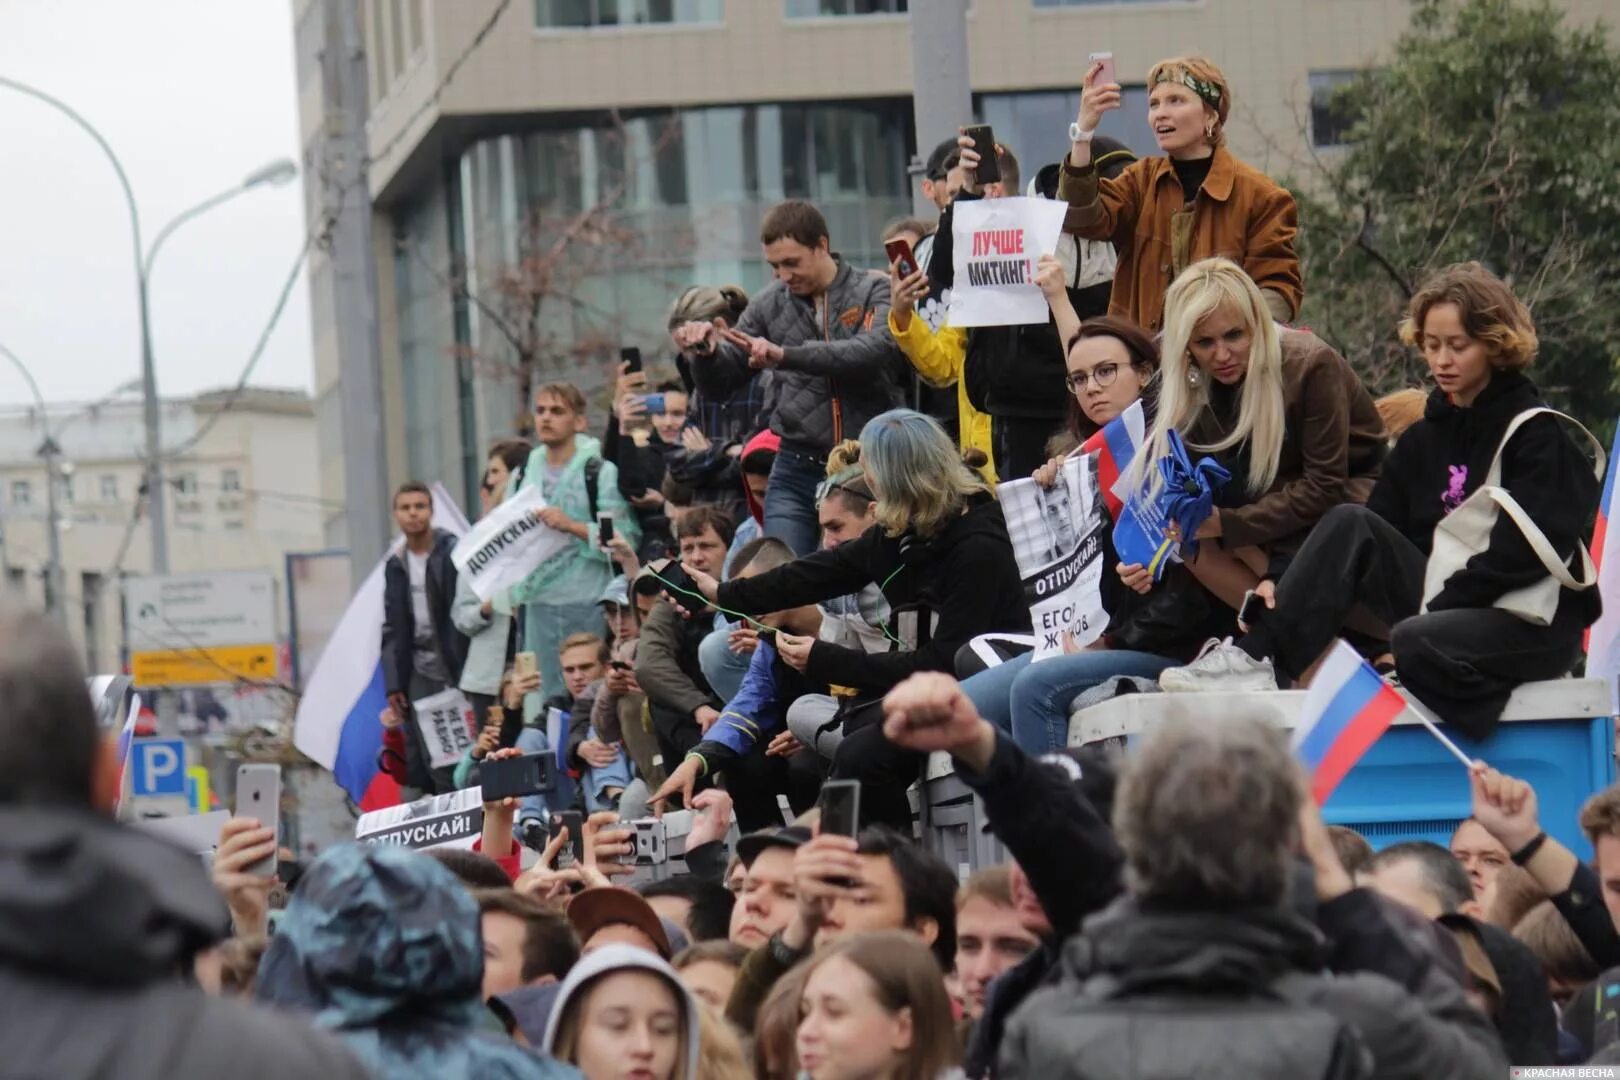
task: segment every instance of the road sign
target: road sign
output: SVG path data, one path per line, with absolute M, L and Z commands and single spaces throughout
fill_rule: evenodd
M 227 571 L 170 575 L 133 577 L 124 582 L 130 651 L 134 654 L 226 646 L 253 645 L 276 642 L 276 593 L 272 574 L 266 571 Z
M 210 811 L 211 797 L 209 772 L 205 766 L 190 766 L 186 771 L 185 792 L 194 814 L 203 814 Z
M 136 652 L 131 655 L 131 672 L 137 687 L 168 687 L 205 685 L 232 681 L 239 678 L 253 680 L 272 680 L 278 677 L 277 648 L 272 644 L 185 649 L 156 652 Z
M 186 749 L 183 739 L 135 739 L 131 747 L 132 792 L 135 797 L 178 796 L 186 796 Z

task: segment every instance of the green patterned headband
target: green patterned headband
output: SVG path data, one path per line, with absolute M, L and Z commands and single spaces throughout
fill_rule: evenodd
M 1175 70 L 1167 69 L 1160 72 L 1155 84 L 1174 83 L 1184 85 L 1193 90 L 1210 107 L 1219 110 L 1222 98 L 1221 90 L 1216 84 L 1201 79 L 1184 69 Z

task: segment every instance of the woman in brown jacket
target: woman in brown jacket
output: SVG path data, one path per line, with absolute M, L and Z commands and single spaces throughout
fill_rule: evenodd
M 1157 332 L 1164 325 L 1165 291 L 1187 266 L 1212 256 L 1234 260 L 1260 286 L 1269 316 L 1285 324 L 1296 317 L 1303 294 L 1301 270 L 1295 247 L 1297 212 L 1293 197 L 1263 173 L 1237 160 L 1224 146 L 1224 126 L 1232 106 L 1229 85 L 1218 67 L 1204 58 L 1189 57 L 1161 61 L 1149 71 L 1149 122 L 1164 157 L 1143 157 L 1113 179 L 1100 178 L 1092 162 L 1091 141 L 1104 113 L 1121 107 L 1121 87 L 1113 82 L 1097 83 L 1102 64 L 1093 65 L 1086 77 L 1077 122 L 1069 128 L 1073 146 L 1063 168 L 1058 195 L 1078 211 L 1079 236 L 1113 242 L 1119 255 L 1109 311 Z
M 1176 280 L 1166 297 L 1158 412 L 1128 475 L 1137 486 L 1149 482 L 1149 468 L 1168 452 L 1170 430 L 1181 432 L 1191 455 L 1213 454 L 1233 476 L 1216 498 L 1216 509 L 1198 530 L 1199 552 L 1187 565 L 1207 588 L 1235 608 L 1263 577 L 1275 579 L 1319 519 L 1338 504 L 1366 502 L 1387 448 L 1383 423 L 1369 393 L 1347 361 L 1312 333 L 1279 327 L 1272 319 L 1258 285 L 1229 259 L 1210 259 L 1193 265 Z M 1119 570 L 1129 586 L 1144 592 L 1151 584 L 1151 572 L 1135 566 Z

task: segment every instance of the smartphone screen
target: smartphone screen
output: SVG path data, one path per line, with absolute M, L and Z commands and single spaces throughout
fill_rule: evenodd
M 555 837 L 559 829 L 564 828 L 568 829 L 568 842 L 559 853 L 557 870 L 584 863 L 583 815 L 577 811 L 553 812 L 550 817 L 549 835 Z
M 612 515 L 608 513 L 599 513 L 597 520 L 597 532 L 598 544 L 602 547 L 607 547 L 614 538 L 614 527 Z
M 855 837 L 859 831 L 860 781 L 828 781 L 823 784 L 818 800 L 821 833 Z
M 642 372 L 643 368 L 642 356 L 639 347 L 623 347 L 620 351 L 620 357 L 626 374 L 633 374 Z
M 1096 52 L 1089 55 L 1089 63 L 1102 65 L 1092 85 L 1101 86 L 1117 82 L 1113 52 Z
M 255 819 L 263 826 L 274 831 L 279 845 L 280 804 L 282 779 L 280 766 L 273 764 L 245 764 L 238 767 L 234 811 L 236 815 Z M 244 868 L 245 873 L 266 877 L 274 876 L 277 871 L 277 856 L 273 853 L 269 857 Z
M 995 150 L 995 143 L 991 126 L 986 124 L 967 127 L 964 133 L 974 141 L 973 149 L 979 156 L 979 163 L 975 171 L 975 178 L 978 186 L 1001 181 L 1001 176 Z
M 885 247 L 885 252 L 891 264 L 898 264 L 898 270 L 902 279 L 917 273 L 918 267 L 917 262 L 910 244 L 903 238 L 897 238 L 886 242 Z

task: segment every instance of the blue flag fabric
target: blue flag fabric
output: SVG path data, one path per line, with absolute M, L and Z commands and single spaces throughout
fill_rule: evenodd
M 1212 512 L 1214 497 L 1230 479 L 1230 472 L 1211 457 L 1203 457 L 1194 465 L 1178 432 L 1169 432 L 1169 453 L 1156 462 L 1159 486 L 1155 493 L 1151 480 L 1147 486 L 1126 499 L 1112 535 L 1121 564 L 1147 566 L 1156 581 L 1161 579 L 1170 562 L 1183 554 L 1196 555 L 1197 543 L 1192 537 Z

